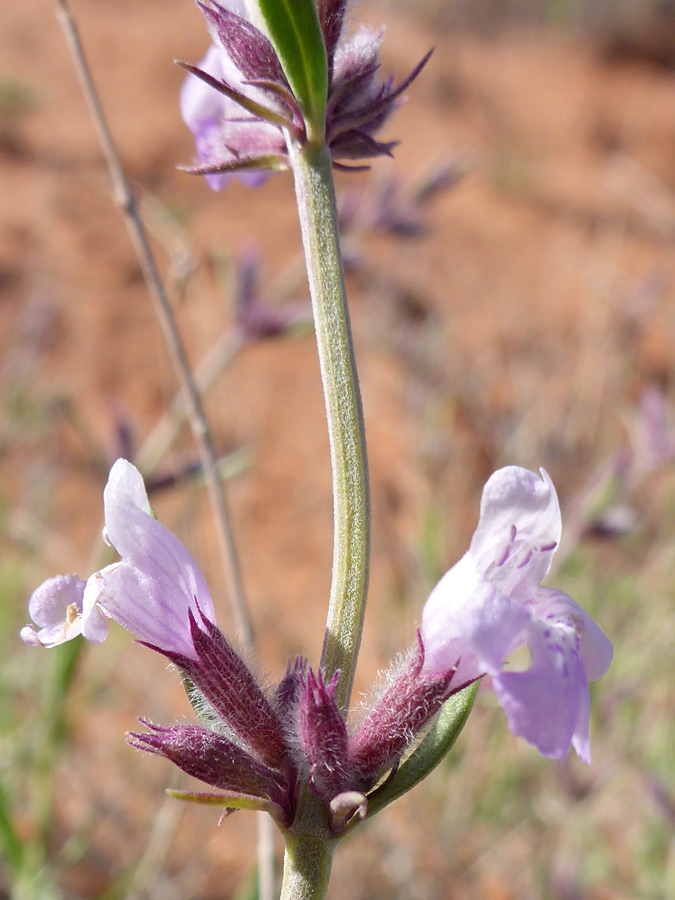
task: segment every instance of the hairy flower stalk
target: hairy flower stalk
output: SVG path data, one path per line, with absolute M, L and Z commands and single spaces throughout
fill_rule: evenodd
M 336 703 L 344 710 L 348 707 L 361 637 L 369 572 L 370 532 L 369 486 L 363 414 L 353 349 L 339 241 L 330 155 L 327 146 L 298 148 L 289 140 L 289 155 L 293 171 L 315 321 L 315 326 L 328 423 L 333 476 L 334 516 L 333 575 L 325 641 L 322 656 L 322 667 L 327 676 L 339 671 L 335 692 Z
M 335 677 L 333 698 L 344 713 L 348 708 L 361 639 L 369 577 L 370 535 L 370 501 L 364 418 L 355 362 L 340 246 L 330 150 L 327 145 L 298 144 L 289 132 L 287 136 L 288 155 L 294 178 L 313 312 L 328 425 L 332 470 L 334 514 L 333 570 L 329 606 L 321 663 L 325 674 Z M 317 900 L 326 894 L 334 846 L 333 840 L 316 840 L 325 828 L 324 811 L 319 798 L 306 791 L 299 812 L 307 827 L 308 835 L 287 840 L 281 898 L 285 900 Z

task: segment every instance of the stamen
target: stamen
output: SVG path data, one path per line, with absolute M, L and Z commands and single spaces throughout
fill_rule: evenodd
M 516 568 L 520 569 L 528 565 L 532 557 L 533 552 L 533 548 L 530 548 L 524 558 L 517 564 Z
M 502 554 L 496 561 L 495 565 L 498 567 L 502 567 L 509 557 L 511 549 L 509 545 L 505 545 Z

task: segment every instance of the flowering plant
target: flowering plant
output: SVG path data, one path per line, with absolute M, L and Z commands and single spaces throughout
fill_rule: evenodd
M 393 143 L 378 141 L 379 130 L 428 57 L 398 86 L 378 76 L 380 35 L 364 29 L 345 37 L 346 0 L 259 0 L 246 6 L 235 0 L 225 7 L 213 1 L 201 5 L 214 41 L 200 67 L 183 64 L 189 73 L 181 95 L 182 114 L 195 135 L 198 164 L 192 169 L 219 190 L 234 173 L 256 185 L 272 170 L 290 168 L 295 182 L 326 405 L 333 472 L 335 533 L 333 571 L 325 643 L 318 667 L 297 657 L 271 691 L 260 684 L 232 642 L 218 629 L 211 595 L 196 562 L 178 539 L 154 517 L 140 472 L 125 458 L 114 463 L 104 492 L 105 538 L 121 558 L 84 580 L 73 574 L 48 579 L 29 598 L 30 624 L 20 632 L 24 642 L 48 648 L 81 636 L 97 644 L 106 639 L 110 618 L 127 628 L 140 643 L 167 658 L 178 670 L 199 721 L 190 724 L 152 725 L 128 735 L 132 746 L 167 758 L 216 792 L 171 792 L 179 798 L 232 809 L 266 811 L 283 832 L 286 848 L 282 898 L 322 898 L 326 892 L 333 853 L 339 839 L 424 778 L 454 744 L 469 715 L 479 680 L 490 679 L 513 731 L 549 757 L 562 758 L 572 745 L 584 762 L 590 762 L 588 682 L 604 674 L 613 655 L 609 639 L 568 595 L 542 585 L 561 535 L 560 506 L 550 478 L 513 465 L 494 472 L 484 488 L 478 524 L 467 553 L 443 577 L 426 601 L 417 634 L 356 726 L 348 715 L 368 585 L 370 534 L 368 472 L 363 417 L 346 300 L 332 177 L 334 167 L 391 153 Z M 509 655 L 526 643 L 532 657 L 526 670 L 508 669 Z
M 74 575 L 52 577 L 33 593 L 28 608 L 40 631 L 29 625 L 22 630 L 22 639 L 35 645 L 54 646 L 81 634 L 97 644 L 106 638 L 110 617 L 131 631 L 141 643 L 168 658 L 182 674 L 193 706 L 204 724 L 156 726 L 142 720 L 150 732 L 129 734 L 131 745 L 166 757 L 186 772 L 220 791 L 216 794 L 177 794 L 200 802 L 267 811 L 281 827 L 293 831 L 302 783 L 324 802 L 332 834 L 338 835 L 368 816 L 369 799 L 377 796 L 385 779 L 396 780 L 396 769 L 449 698 L 489 674 L 513 732 L 536 746 L 546 756 L 563 757 L 572 743 L 583 760 L 590 763 L 588 681 L 604 674 L 612 657 L 611 643 L 593 621 L 567 594 L 541 586 L 562 528 L 557 497 L 550 479 L 516 467 L 502 468 L 490 478 L 484 490 L 479 523 L 467 554 L 438 582 L 425 605 L 417 643 L 397 669 L 360 725 L 351 733 L 334 696 L 337 673 L 328 682 L 301 657 L 295 660 L 269 696 L 216 625 L 212 601 L 200 570 L 182 543 L 153 517 L 140 473 L 123 458 L 114 464 L 104 494 L 105 534 L 122 558 L 83 581 Z M 507 656 L 525 641 L 533 654 L 529 668 L 522 672 L 503 671 Z

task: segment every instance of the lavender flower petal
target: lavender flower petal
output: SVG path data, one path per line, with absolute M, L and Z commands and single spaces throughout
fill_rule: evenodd
M 82 620 L 83 596 L 86 582 L 82 580 L 75 574 L 65 576 L 59 575 L 46 580 L 34 591 L 29 600 L 29 613 L 34 623 L 40 627 L 39 632 L 31 625 L 25 625 L 19 635 L 23 641 L 34 646 L 54 647 L 79 635 L 82 629 Z
M 478 562 L 479 567 L 503 590 L 509 594 L 517 585 L 538 585 L 549 571 L 554 551 L 560 541 L 561 529 L 560 509 L 555 489 L 547 473 L 542 469 L 540 479 L 534 472 L 513 466 L 498 470 L 490 478 L 484 488 L 479 522 L 471 542 L 470 553 Z
M 560 509 L 553 483 L 542 469 L 540 477 L 516 466 L 499 470 L 487 481 L 482 498 L 480 519 L 467 554 L 442 579 L 431 594 L 423 612 L 421 632 L 426 652 L 424 673 L 441 672 L 460 657 L 454 685 L 466 683 L 470 674 L 491 673 L 496 692 L 514 734 L 524 737 L 546 756 L 562 757 L 572 744 L 583 761 L 590 761 L 588 726 L 590 704 L 588 682 L 604 675 L 612 658 L 612 644 L 591 618 L 564 592 L 540 587 L 540 581 L 547 573 L 561 533 Z M 531 665 L 523 672 L 501 671 L 510 652 L 527 643 L 531 654 Z
M 584 666 L 588 681 L 594 681 L 603 676 L 609 668 L 613 654 L 612 643 L 602 630 L 585 610 L 564 592 L 548 588 L 538 590 L 534 613 L 540 621 L 559 624 L 573 629 L 579 640 L 578 651 Z
M 506 713 L 511 731 L 535 746 L 543 755 L 555 758 L 564 758 L 573 739 L 577 737 L 576 748 L 586 763 L 590 763 L 590 749 L 588 745 L 588 716 L 590 708 L 590 696 L 586 674 L 578 650 L 578 640 L 574 630 L 561 624 L 554 628 L 547 628 L 543 623 L 534 621 L 528 631 L 528 643 L 532 659 L 528 669 L 521 672 L 503 672 L 492 680 L 500 702 Z
M 106 532 L 108 538 L 122 558 L 121 562 L 108 567 L 92 577 L 96 585 L 96 604 L 140 639 L 163 649 L 180 653 L 190 658 L 196 658 L 190 628 L 189 609 L 213 622 L 214 613 L 210 594 L 202 574 L 194 559 L 178 539 L 151 515 L 142 477 L 133 465 L 125 460 L 118 460 L 113 466 L 104 493 Z
M 426 653 L 424 673 L 443 672 L 458 664 L 453 685 L 465 684 L 483 674 L 498 672 L 507 656 L 519 642 L 531 617 L 517 600 L 504 594 L 478 572 L 469 552 L 447 573 L 433 590 L 424 608 L 421 626 L 421 634 Z
M 85 584 L 77 575 L 72 574 L 67 576 L 58 575 L 45 581 L 31 595 L 28 606 L 30 616 L 36 624 L 45 627 L 63 623 L 65 609 L 70 606 L 75 606 L 78 613 L 82 612 L 82 600 Z

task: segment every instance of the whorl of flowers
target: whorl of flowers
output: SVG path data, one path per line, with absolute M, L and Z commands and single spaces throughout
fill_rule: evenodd
M 198 4 L 207 20 L 213 43 L 198 66 L 180 63 L 189 73 L 181 92 L 181 115 L 195 137 L 197 161 L 188 171 L 205 175 L 210 186 L 218 191 L 225 186 L 233 174 L 252 186 L 262 182 L 270 171 L 288 168 L 287 140 L 303 143 L 308 139 L 308 127 L 300 104 L 294 94 L 269 37 L 247 18 L 244 0 L 231 0 L 225 5 L 212 1 Z M 345 34 L 346 0 L 317 0 L 317 11 L 327 59 L 328 77 L 324 135 L 336 168 L 364 168 L 359 162 L 383 155 L 391 155 L 395 142 L 381 142 L 376 136 L 404 93 L 429 59 L 429 52 L 398 86 L 392 77 L 380 77 L 379 50 L 382 34 L 363 26 L 351 34 Z
M 81 635 L 99 644 L 106 637 L 110 618 L 128 628 L 141 643 L 168 658 L 180 672 L 202 724 L 147 725 L 147 733 L 130 733 L 132 746 L 167 757 L 186 772 L 218 789 L 218 794 L 184 794 L 180 796 L 233 808 L 265 809 L 285 828 L 292 824 L 302 782 L 325 801 L 333 830 L 337 833 L 367 815 L 368 801 L 416 743 L 449 697 L 484 675 L 489 675 L 514 733 L 525 738 L 547 756 L 562 757 L 572 744 L 585 762 L 590 760 L 588 729 L 590 702 L 588 682 L 604 674 L 612 657 L 611 643 L 589 616 L 567 594 L 540 586 L 560 537 L 560 510 L 551 479 L 514 466 L 501 469 L 485 485 L 479 522 L 468 552 L 439 582 L 425 605 L 417 643 L 388 681 L 358 727 L 351 731 L 334 698 L 335 678 L 327 682 L 301 658 L 292 663 L 275 689 L 266 691 L 216 625 L 211 596 L 196 562 L 178 539 L 153 517 L 141 475 L 127 460 L 116 461 L 104 492 L 105 536 L 122 558 L 83 581 L 74 575 L 52 577 L 33 592 L 28 609 L 39 630 L 27 624 L 20 635 L 29 644 L 51 647 Z M 523 672 L 509 672 L 506 658 L 523 642 L 529 644 L 532 664 Z

